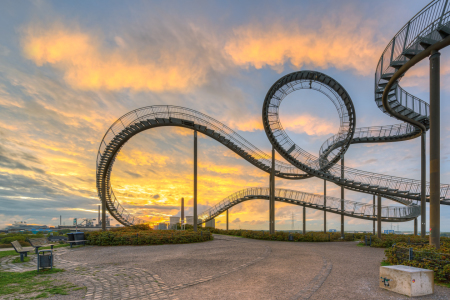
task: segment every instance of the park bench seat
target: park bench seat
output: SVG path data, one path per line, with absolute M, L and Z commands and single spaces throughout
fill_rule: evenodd
M 82 242 L 85 247 L 85 242 L 88 240 L 75 240 L 73 241 L 68 241 L 66 242 L 70 243 L 70 248 L 72 248 L 74 243 L 81 242 Z
M 48 246 L 52 247 L 51 248 L 52 251 L 53 249 L 54 244 L 52 244 L 45 238 L 31 238 L 33 239 L 29 239 L 31 246 L 35 248 L 35 253 L 37 254 L 39 250 L 40 247 Z
M 17 240 L 12 242 L 11 243 L 16 252 L 20 254 L 20 258 L 21 262 L 24 262 L 24 257 L 27 257 L 28 252 L 30 252 L 30 250 L 27 250 L 23 249 L 19 242 Z

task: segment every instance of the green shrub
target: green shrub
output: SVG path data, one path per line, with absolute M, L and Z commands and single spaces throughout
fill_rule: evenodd
M 288 241 L 291 234 L 293 241 L 298 242 L 321 242 L 338 241 L 342 241 L 341 234 L 336 232 L 332 233 L 316 232 L 307 232 L 306 234 L 298 233 L 291 233 L 282 231 L 278 231 L 272 234 L 266 231 L 237 230 L 233 230 L 211 229 L 212 233 L 229 235 L 236 236 L 241 236 L 247 238 L 267 240 Z M 347 241 L 354 241 L 355 235 L 350 233 L 346 233 L 344 240 Z
M 400 264 L 405 265 L 433 270 L 435 273 L 435 280 L 442 282 L 450 282 L 450 243 L 448 240 L 444 240 L 441 246 L 437 251 L 435 247 L 428 244 L 420 245 L 409 245 L 403 242 L 397 243 L 396 245 L 385 250 L 386 261 L 394 265 Z M 410 260 L 409 253 L 409 249 L 413 248 L 413 256 Z
M 202 232 L 166 230 L 151 230 L 147 225 L 147 229 L 136 229 L 139 228 L 146 228 L 138 224 L 139 227 L 127 227 L 115 228 L 109 231 L 104 231 L 86 232 L 85 237 L 90 245 L 108 246 L 131 245 L 151 245 L 174 244 L 201 242 L 213 239 L 212 235 L 208 232 Z

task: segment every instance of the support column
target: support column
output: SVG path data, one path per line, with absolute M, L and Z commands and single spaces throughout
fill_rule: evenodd
M 425 239 L 426 233 L 426 132 L 424 131 L 421 136 L 421 237 Z
M 193 220 L 193 227 L 194 231 L 197 231 L 197 131 L 194 131 L 194 195 Z
M 270 234 L 274 234 L 275 232 L 275 150 L 273 146 L 272 148 L 272 166 L 270 176 L 270 185 L 269 216 L 270 221 L 269 223 L 270 227 L 269 230 Z
M 226 211 L 226 230 L 229 230 L 229 217 L 228 208 Z
M 306 234 L 306 206 L 307 205 L 303 204 L 303 234 Z
M 180 224 L 184 224 L 184 198 L 181 198 L 181 217 Z
M 102 227 L 102 231 L 106 231 L 106 190 L 102 188 L 102 222 L 101 220 Z
M 324 232 L 325 234 L 327 230 L 326 227 L 327 222 L 326 219 L 326 199 L 327 201 L 326 196 L 326 180 L 324 180 L 324 205 L 323 203 L 324 207 Z
M 375 195 L 373 195 L 373 218 L 374 216 L 373 225 L 373 235 L 375 235 L 376 231 L 376 223 L 375 219 L 376 213 L 376 204 Z
M 430 245 L 434 245 L 436 249 L 440 249 L 440 53 L 437 51 L 432 51 L 430 58 Z
M 341 211 L 343 214 L 344 210 L 344 188 L 345 187 L 341 186 Z M 344 216 L 345 215 L 341 214 L 341 238 L 344 238 L 345 235 L 344 230 Z M 341 159 L 341 178 L 344 178 L 344 157 L 342 154 Z
M 417 216 L 414 220 L 414 235 L 417 236 L 418 235 L 418 231 L 417 233 L 418 230 L 417 225 L 418 221 L 417 223 Z
M 381 195 L 378 195 L 377 213 L 377 234 L 378 238 L 381 238 L 381 229 L 382 231 L 381 222 L 381 214 L 382 210 L 381 203 Z

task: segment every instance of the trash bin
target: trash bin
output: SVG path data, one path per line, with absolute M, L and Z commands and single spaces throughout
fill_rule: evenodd
M 73 237 L 74 237 L 74 241 L 80 240 L 84 240 L 85 239 L 84 236 L 84 232 L 74 232 L 76 233 L 72 233 Z M 79 245 L 84 244 L 84 242 L 83 242 L 78 242 L 74 244 Z
M 67 233 L 68 239 L 68 241 L 74 241 L 75 239 L 73 233 Z
M 37 261 L 37 271 L 40 272 L 38 271 L 42 268 L 51 268 L 52 270 L 53 264 L 53 254 L 52 250 L 42 250 L 38 252 Z

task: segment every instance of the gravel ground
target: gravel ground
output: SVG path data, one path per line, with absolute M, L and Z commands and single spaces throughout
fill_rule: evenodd
M 61 262 L 75 265 L 60 278 L 72 281 L 78 286 L 86 286 L 86 299 L 409 299 L 378 287 L 380 261 L 384 258 L 384 249 L 359 247 L 353 242 L 315 243 L 297 243 L 255 240 L 219 235 L 215 235 L 215 241 L 200 243 L 176 245 L 146 246 L 88 247 L 60 253 Z M 450 299 L 450 289 L 436 285 L 434 295 L 416 299 Z M 59 295 L 58 299 L 81 299 L 82 290 L 65 297 Z

